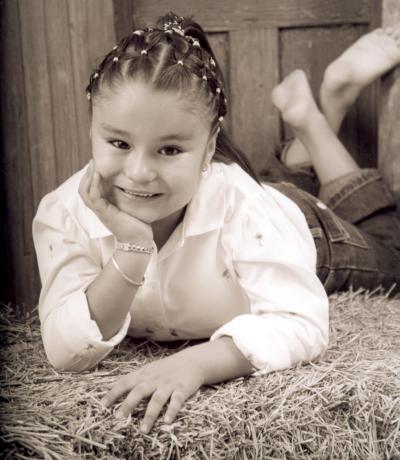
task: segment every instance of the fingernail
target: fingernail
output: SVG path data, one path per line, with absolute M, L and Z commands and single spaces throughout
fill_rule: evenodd
M 118 410 L 118 411 L 115 412 L 115 417 L 120 420 L 126 418 L 123 412 Z
M 104 398 L 100 400 L 100 403 L 106 407 L 108 407 L 108 403 L 107 398 Z

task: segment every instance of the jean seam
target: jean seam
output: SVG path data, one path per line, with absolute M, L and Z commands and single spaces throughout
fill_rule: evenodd
M 366 174 L 364 171 L 364 173 L 356 179 L 355 179 L 339 192 L 334 195 L 329 199 L 327 204 L 333 209 L 339 205 L 355 192 L 368 185 L 374 182 L 377 182 L 383 178 L 378 171 L 368 170 Z
M 317 269 L 323 268 L 327 268 L 330 274 L 331 273 L 340 270 L 354 270 L 358 272 L 377 273 L 384 275 L 387 275 L 394 276 L 393 272 L 383 271 L 380 269 L 371 269 L 361 268 L 358 266 L 349 266 L 351 265 L 340 267 L 332 267 L 328 265 L 323 265 L 325 266 L 317 266 Z

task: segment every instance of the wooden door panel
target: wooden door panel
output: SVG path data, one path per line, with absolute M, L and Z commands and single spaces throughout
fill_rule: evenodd
M 369 22 L 375 7 L 374 1 L 368 0 L 236 0 L 134 0 L 134 24 L 153 24 L 158 17 L 166 12 L 171 10 L 177 14 L 187 16 L 194 15 L 196 20 L 208 31 L 225 31 L 272 27 L 285 27 L 308 26 L 326 24 L 326 25 L 348 23 L 356 24 Z
M 229 106 L 231 110 L 233 138 L 255 164 L 258 170 L 263 169 L 278 140 L 278 128 L 276 112 L 271 103 L 270 94 L 278 79 L 277 38 L 277 33 L 275 29 L 250 29 L 230 31 L 230 86 L 231 102 Z
M 67 0 L 17 0 L 0 2 L 2 26 L 1 31 L 1 58 L 7 65 L 0 68 L 1 98 L 1 114 L 0 136 L 5 154 L 4 171 L 6 186 L 6 206 L 5 219 L 8 223 L 6 256 L 8 256 L 6 276 L 7 290 L 4 300 L 10 299 L 21 308 L 31 309 L 37 301 L 40 287 L 31 232 L 32 222 L 40 199 L 84 164 L 90 158 L 89 125 L 88 108 L 85 89 L 91 69 L 95 66 L 96 60 L 111 48 L 115 42 L 112 0 L 83 0 L 78 2 Z

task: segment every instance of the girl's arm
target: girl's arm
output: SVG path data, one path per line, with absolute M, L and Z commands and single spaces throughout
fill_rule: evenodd
M 239 377 L 248 375 L 256 370 L 252 364 L 243 355 L 233 341 L 231 337 L 223 336 L 213 341 L 209 341 L 183 350 L 182 354 L 186 353 L 188 357 L 194 361 L 199 367 L 203 376 L 203 384 L 212 384 L 221 382 Z
M 113 257 L 87 289 L 86 294 L 92 319 L 96 321 L 104 340 L 110 339 L 121 327 L 128 313 L 139 286 L 144 279 L 144 274 L 150 258 L 149 253 L 115 251 Z M 122 212 L 118 208 L 108 201 L 104 182 L 100 176 L 94 169 L 93 161 L 91 161 L 87 170 L 80 183 L 79 192 L 84 202 L 112 232 L 119 242 L 127 242 L 146 247 L 152 248 L 153 235 L 151 227 L 135 218 Z
M 90 176 L 82 171 L 73 176 L 56 191 L 49 194 L 41 202 L 33 223 L 33 235 L 42 285 L 39 307 L 43 343 L 50 363 L 57 369 L 76 371 L 82 371 L 95 365 L 109 353 L 125 336 L 130 323 L 129 307 L 138 289 L 129 284 L 108 261 L 103 267 L 104 256 L 101 252 L 112 254 L 115 239 L 112 231 L 87 208 L 83 204 L 78 195 L 78 185 L 82 185 Z M 114 257 L 121 269 L 130 279 L 141 280 L 149 259 L 147 254 L 116 251 Z M 118 227 L 118 237 L 123 241 L 128 234 L 143 236 L 143 232 L 134 231 L 135 226 L 121 225 L 121 219 L 112 219 Z M 151 246 L 151 236 L 146 239 L 142 237 L 136 244 L 143 246 Z M 101 206 L 108 204 L 99 202 L 96 206 L 98 211 Z M 128 221 L 130 216 L 120 216 Z M 84 197 L 88 200 L 94 197 Z
M 119 331 L 128 313 L 133 300 L 139 287 L 131 284 L 121 275 L 110 260 L 93 282 L 89 286 L 86 292 L 91 317 L 97 324 L 100 330 L 104 340 L 108 340 Z M 131 279 L 138 282 L 142 281 L 150 256 L 144 253 L 115 251 L 114 258 L 122 272 Z

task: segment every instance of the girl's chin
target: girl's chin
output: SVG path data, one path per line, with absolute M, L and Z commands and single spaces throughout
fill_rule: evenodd
M 161 196 L 157 198 L 149 199 L 148 205 L 140 200 L 140 202 L 127 200 L 123 197 L 110 197 L 110 201 L 119 209 L 123 212 L 149 225 L 153 225 L 157 223 L 162 224 L 177 225 L 182 219 L 185 213 L 186 205 L 181 208 L 173 210 L 169 213 L 165 202 L 163 206 L 157 205 L 160 201 Z
M 160 217 L 154 213 L 152 212 L 141 212 L 136 209 L 134 210 L 129 208 L 125 206 L 119 206 L 119 209 L 123 212 L 136 219 L 140 220 L 140 221 L 150 225 L 151 224 L 156 221 L 160 219 Z

